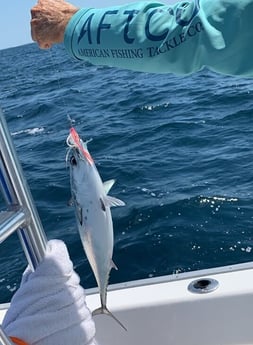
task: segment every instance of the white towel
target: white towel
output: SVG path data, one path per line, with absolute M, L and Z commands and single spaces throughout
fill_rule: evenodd
M 52 240 L 48 242 L 45 258 L 33 273 L 29 268 L 24 272 L 20 287 L 12 298 L 10 307 L 5 317 L 2 325 L 7 335 L 19 338 L 31 345 L 60 345 L 64 344 L 79 345 L 95 345 L 95 326 L 90 312 L 86 305 L 84 289 L 79 285 L 80 281 L 79 277 L 73 269 L 73 265 L 69 257 L 67 249 L 64 243 L 58 240 Z

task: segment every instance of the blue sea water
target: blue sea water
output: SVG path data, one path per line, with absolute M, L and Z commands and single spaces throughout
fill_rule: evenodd
M 252 185 L 253 169 L 252 151 L 253 143 L 253 80 L 218 75 L 207 70 L 185 77 L 140 73 L 106 67 L 98 67 L 72 60 L 61 45 L 50 51 L 42 51 L 32 44 L 0 51 L 0 104 L 5 114 L 17 151 L 48 238 L 59 238 L 66 242 L 72 259 L 84 287 L 92 287 L 96 284 L 82 248 L 76 226 L 73 208 L 67 206 L 70 196 L 69 173 L 65 163 L 66 147 L 65 141 L 69 129 L 68 114 L 75 120 L 75 127 L 84 139 L 93 139 L 88 146 L 104 181 L 115 177 L 117 181 L 110 194 L 126 201 L 126 206 L 112 210 L 113 214 L 115 237 L 114 260 L 120 270 L 111 273 L 110 282 L 115 283 L 249 261 L 253 260 L 253 189 Z M 0 302 L 8 302 L 19 285 L 26 261 L 15 234 L 0 245 Z

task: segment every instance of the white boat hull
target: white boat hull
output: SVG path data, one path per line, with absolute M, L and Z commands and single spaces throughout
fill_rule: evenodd
M 151 279 L 111 286 L 108 293 L 108 307 L 113 313 L 126 327 L 128 331 L 124 331 L 113 319 L 105 315 L 95 316 L 98 343 L 105 345 L 182 345 L 253 345 L 253 265 L 251 263 L 232 266 L 220 269 L 214 269 Z M 87 304 L 92 311 L 99 306 L 99 296 L 96 290 L 87 290 Z M 198 293 L 208 290 L 208 286 L 203 289 L 210 279 L 214 279 L 218 284 L 212 292 Z M 192 281 L 197 281 L 197 289 L 196 293 L 188 290 Z M 0 322 L 4 312 L 0 310 Z
M 108 307 L 127 328 L 127 332 L 121 329 L 115 321 L 103 315 L 95 317 L 98 343 L 105 345 L 141 345 L 241 345 L 253 345 L 253 269 L 249 269 L 217 274 L 206 274 L 197 278 L 192 276 L 192 274 L 165 277 L 158 279 L 149 279 L 140 283 L 134 287 L 134 283 L 126 284 L 126 288 L 114 289 L 108 293 Z M 192 281 L 197 279 L 206 281 L 206 278 L 213 278 L 218 281 L 219 287 L 213 292 L 200 294 L 189 292 L 188 287 Z M 92 310 L 100 303 L 97 295 L 89 295 L 88 304 Z

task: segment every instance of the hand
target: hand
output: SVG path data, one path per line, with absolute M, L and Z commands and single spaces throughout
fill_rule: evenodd
M 78 8 L 68 3 L 63 0 L 38 0 L 38 4 L 31 9 L 31 35 L 33 40 L 37 42 L 40 48 L 46 49 L 50 48 L 53 44 L 63 42 L 65 29 L 67 24 L 70 19 L 78 10 Z
M 62 241 L 56 240 L 52 240 L 48 242 L 45 257 L 33 273 L 29 267 L 24 273 L 20 287 L 13 296 L 10 306 L 4 318 L 2 326 L 7 335 L 20 339 L 31 345 L 60 345 L 64 344 L 81 345 L 95 345 L 95 326 L 90 311 L 87 307 L 85 299 L 86 299 L 84 290 L 81 286 L 79 277 L 74 270 L 65 245 Z

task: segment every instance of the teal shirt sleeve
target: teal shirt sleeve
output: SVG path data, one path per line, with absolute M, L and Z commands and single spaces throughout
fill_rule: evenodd
M 253 0 L 193 0 L 167 5 L 157 2 L 138 2 L 125 5 L 99 9 L 88 8 L 79 10 L 71 19 L 65 31 L 64 43 L 67 50 L 74 58 L 87 61 L 96 65 L 105 65 L 147 72 L 185 74 L 193 73 L 205 67 L 219 73 L 242 76 L 253 76 Z

